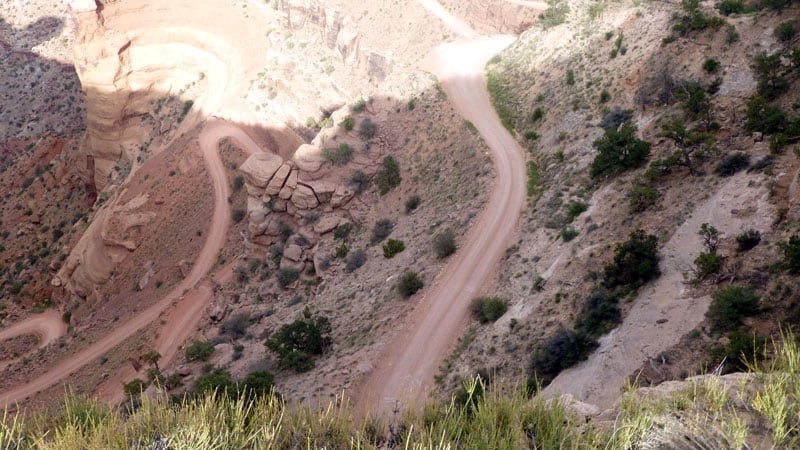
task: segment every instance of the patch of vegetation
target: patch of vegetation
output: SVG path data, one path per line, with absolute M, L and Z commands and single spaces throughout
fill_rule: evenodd
M 728 286 L 720 289 L 713 294 L 711 304 L 706 314 L 706 317 L 714 332 L 724 332 L 736 329 L 741 325 L 741 318 L 754 315 L 759 312 L 759 298 L 750 288 L 738 286 Z
M 608 288 L 624 287 L 636 289 L 652 279 L 661 275 L 658 266 L 659 255 L 657 249 L 657 236 L 646 234 L 641 228 L 631 233 L 627 241 L 617 245 L 612 263 L 605 266 L 604 271 L 603 285 Z
M 401 240 L 389 239 L 383 246 L 383 251 L 384 257 L 388 259 L 393 258 L 397 254 L 405 250 L 405 243 Z
M 566 22 L 566 17 L 570 10 L 567 2 L 562 0 L 548 0 L 547 2 L 549 6 L 544 12 L 539 15 L 539 25 L 544 29 L 548 29 L 564 23 Z
M 220 326 L 220 331 L 221 335 L 225 336 L 232 340 L 236 340 L 244 338 L 250 325 L 250 316 L 246 313 L 238 313 L 223 322 Z
M 567 222 L 570 223 L 582 213 L 588 210 L 588 204 L 584 202 L 580 201 L 571 201 L 566 207 L 567 212 L 566 217 Z
M 748 168 L 750 164 L 750 156 L 741 152 L 737 152 L 725 156 L 720 162 L 715 169 L 715 172 L 722 177 L 726 177 L 731 176 L 742 170 L 744 170 Z
M 781 42 L 788 42 L 792 40 L 797 34 L 797 28 L 795 22 L 790 20 L 782 22 L 774 29 L 774 34 L 777 39 Z
M 424 287 L 424 283 L 421 277 L 415 272 L 411 271 L 407 271 L 403 273 L 398 281 L 397 286 L 398 291 L 403 298 L 409 298 Z
M 718 3 L 715 6 L 722 15 L 727 16 L 734 14 L 741 14 L 747 12 L 750 8 L 745 4 L 743 0 L 723 0 Z
M 792 235 L 787 242 L 782 242 L 778 244 L 783 253 L 785 266 L 791 273 L 800 273 L 800 236 Z
M 455 240 L 455 233 L 450 229 L 448 229 L 435 235 L 432 242 L 435 255 L 440 259 L 445 258 L 455 253 L 457 248 Z
M 195 341 L 185 348 L 185 355 L 186 361 L 190 362 L 199 360 L 200 361 L 207 361 L 208 359 L 214 351 L 214 346 L 212 343 L 205 341 Z
M 720 66 L 720 62 L 719 61 L 712 58 L 710 58 L 705 60 L 702 66 L 703 70 L 708 73 L 716 73 Z
M 761 234 L 758 230 L 750 229 L 736 236 L 737 247 L 737 251 L 742 252 L 748 251 L 754 248 L 760 243 L 761 239 Z
M 709 276 L 717 273 L 722 269 L 723 263 L 723 258 L 715 252 L 701 252 L 698 257 L 694 261 L 697 280 L 703 280 Z
M 300 273 L 299 271 L 292 269 L 285 268 L 283 269 L 279 269 L 277 273 L 277 279 L 280 285 L 285 289 L 299 279 Z
M 349 222 L 339 225 L 335 228 L 333 233 L 334 239 L 339 240 L 343 240 L 347 239 L 350 234 L 352 230 L 352 224 Z
M 358 133 L 360 138 L 363 140 L 369 140 L 375 137 L 378 131 L 378 125 L 368 117 L 365 117 L 359 125 L 359 129 Z
M 470 303 L 470 310 L 474 318 L 478 320 L 482 324 L 493 322 L 500 318 L 508 310 L 507 302 L 503 299 L 495 297 L 477 297 Z
M 536 187 L 538 186 L 540 180 L 539 165 L 534 161 L 527 161 L 527 194 L 530 198 L 536 191 Z
M 757 131 L 766 134 L 780 133 L 786 129 L 788 121 L 785 113 L 779 106 L 769 104 L 764 97 L 758 96 L 747 103 L 747 107 L 746 111 L 747 121 L 744 127 L 751 131 Z
M 493 70 L 487 70 L 487 89 L 490 95 L 491 101 L 502 124 L 513 136 L 514 134 L 514 126 L 517 118 L 515 110 L 512 106 L 514 103 L 514 97 L 507 86 L 504 85 L 498 73 Z
M 313 316 L 307 307 L 303 313 L 303 317 L 283 326 L 275 333 L 270 336 L 265 343 L 266 347 L 277 354 L 279 359 L 279 366 L 284 369 L 291 369 L 299 373 L 310 371 L 314 366 L 313 356 L 321 355 L 333 344 L 330 335 L 332 329 L 329 319 L 324 316 Z
M 234 223 L 238 223 L 242 221 L 244 218 L 246 214 L 245 210 L 244 210 L 240 208 L 234 208 L 232 212 L 231 213 L 231 218 Z
M 358 249 L 349 253 L 346 260 L 345 271 L 349 273 L 354 271 L 361 267 L 366 262 L 367 258 L 366 252 L 362 249 Z
M 236 383 L 229 372 L 225 370 L 216 368 L 200 376 L 196 383 L 195 389 L 199 394 L 206 395 L 214 393 L 219 393 L 234 396 L 236 395 L 238 389 Z
M 375 224 L 372 230 L 371 241 L 372 245 L 378 243 L 382 241 L 390 235 L 394 228 L 394 223 L 389 219 L 379 219 Z
M 343 128 L 348 132 L 352 131 L 355 125 L 355 118 L 351 116 L 346 116 L 339 125 Z
M 405 203 L 405 209 L 406 215 L 417 209 L 421 203 L 421 197 L 415 194 L 408 198 Z
M 600 127 L 604 129 L 612 129 L 616 130 L 621 125 L 629 121 L 633 116 L 633 111 L 629 109 L 623 109 L 617 106 L 615 106 L 607 112 L 604 115 L 600 123 Z
M 565 242 L 569 242 L 579 235 L 579 231 L 571 227 L 565 227 L 560 230 L 558 236 Z
M 380 195 L 384 195 L 401 183 L 402 179 L 400 173 L 399 165 L 395 159 L 390 155 L 386 155 L 382 161 L 382 168 L 377 173 L 375 177 L 375 183 L 379 190 Z
M 552 336 L 539 348 L 533 353 L 529 369 L 529 375 L 544 387 L 548 384 L 562 371 L 586 359 L 591 352 L 599 346 L 596 340 L 582 333 L 562 328 Z
M 695 31 L 701 31 L 708 28 L 717 29 L 725 23 L 722 19 L 708 15 L 700 9 L 700 0 L 682 0 L 681 4 L 682 14 L 676 13 L 673 17 L 673 25 L 672 29 L 681 36 L 685 36 Z
M 651 144 L 635 137 L 636 128 L 629 122 L 625 122 L 619 129 L 607 128 L 603 137 L 593 142 L 594 147 L 599 151 L 591 165 L 590 174 L 593 179 L 611 175 L 615 175 L 630 169 L 642 166 L 649 156 Z
M 659 196 L 657 191 L 655 188 L 639 183 L 634 183 L 630 190 L 628 195 L 629 199 L 629 205 L 631 213 L 641 213 L 656 203 Z
M 618 305 L 618 296 L 611 292 L 601 289 L 593 292 L 586 298 L 578 315 L 575 321 L 575 330 L 583 335 L 594 338 L 604 334 L 616 327 L 621 321 L 621 314 Z
M 345 143 L 341 143 L 335 148 L 324 148 L 322 151 L 323 157 L 328 161 L 337 166 L 342 166 L 350 162 L 352 159 L 354 151 L 352 147 Z
M 366 109 L 367 103 L 366 99 L 362 98 L 360 98 L 360 99 L 351 105 L 349 107 L 350 111 L 356 113 L 361 113 L 365 111 Z
M 370 177 L 366 174 L 359 170 L 355 170 L 351 175 L 348 181 L 348 185 L 352 187 L 356 194 L 360 194 L 370 185 L 371 181 Z

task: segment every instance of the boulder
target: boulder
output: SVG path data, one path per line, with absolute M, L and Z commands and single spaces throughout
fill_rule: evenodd
M 303 249 L 299 245 L 293 244 L 287 246 L 284 250 L 283 257 L 295 262 L 303 261 Z
M 315 193 L 320 203 L 329 203 L 337 187 L 335 183 L 329 181 L 321 180 L 311 181 L 306 183 Z
M 299 169 L 306 173 L 311 173 L 319 171 L 325 161 L 318 147 L 310 144 L 304 144 L 299 146 L 295 152 L 292 159 Z
M 335 229 L 342 221 L 341 217 L 335 216 L 325 216 L 315 223 L 313 227 L 314 231 L 319 234 L 324 234 L 329 232 Z
M 275 172 L 273 177 L 267 186 L 264 195 L 273 196 L 277 195 L 283 187 L 285 182 L 291 171 L 290 165 L 284 164 Z
M 293 189 L 291 188 L 287 185 L 285 185 L 281 190 L 278 195 L 279 198 L 284 200 L 288 200 L 292 197 L 293 193 Z
M 320 205 L 313 190 L 305 184 L 298 184 L 292 195 L 291 200 L 294 205 L 299 209 L 310 209 Z
M 256 153 L 249 156 L 239 168 L 247 182 L 253 186 L 264 189 L 268 184 L 274 175 L 283 164 L 283 159 L 277 155 L 269 153 Z
M 280 262 L 279 267 L 282 270 L 293 270 L 298 272 L 302 272 L 305 267 L 305 262 L 301 261 L 293 261 L 285 257 L 283 257 Z
M 292 170 L 286 180 L 285 186 L 290 187 L 288 188 L 294 189 L 297 187 L 298 183 L 298 171 L 296 170 Z
M 346 204 L 352 199 L 355 193 L 345 185 L 338 185 L 335 190 L 333 194 L 330 202 L 331 206 L 335 208 L 344 206 Z

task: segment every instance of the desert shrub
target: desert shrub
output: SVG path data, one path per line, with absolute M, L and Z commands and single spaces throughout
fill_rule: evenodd
M 793 39 L 797 33 L 797 29 L 795 24 L 792 20 L 788 20 L 780 23 L 774 30 L 774 34 L 777 39 L 782 42 L 787 42 Z
M 736 240 L 738 245 L 737 250 L 741 252 L 749 251 L 760 243 L 761 239 L 761 234 L 758 230 L 750 229 L 736 236 Z
M 405 210 L 406 214 L 410 213 L 418 208 L 421 202 L 421 197 L 418 195 L 413 195 L 407 199 L 405 203 Z
M 383 246 L 383 253 L 385 258 L 391 258 L 405 249 L 405 243 L 401 240 L 389 239 Z
M 492 104 L 503 126 L 513 135 L 514 131 L 514 125 L 517 119 L 515 104 L 516 98 L 509 88 L 503 81 L 495 70 L 490 69 L 486 71 L 487 83 L 487 89 L 490 95 Z
M 444 258 L 454 254 L 456 250 L 455 233 L 450 229 L 448 229 L 435 235 L 433 239 L 433 248 L 437 258 Z
M 348 116 L 344 118 L 340 124 L 340 126 L 346 130 L 348 132 L 352 131 L 355 125 L 355 118 L 351 116 Z
M 351 175 L 349 180 L 349 184 L 354 190 L 356 194 L 360 194 L 368 187 L 371 181 L 370 177 L 366 174 L 359 170 L 355 170 Z
M 707 72 L 708 73 L 712 73 L 716 72 L 719 68 L 720 66 L 720 62 L 712 58 L 710 58 L 705 60 L 702 66 L 703 70 Z
M 360 113 L 366 110 L 367 101 L 363 98 L 360 98 L 360 99 L 351 105 L 350 104 L 349 108 L 351 112 Z
M 743 0 L 723 0 L 715 5 L 715 6 L 719 12 L 723 15 L 728 16 L 732 14 L 741 14 L 747 10 L 747 6 L 745 5 Z
M 568 242 L 572 240 L 579 235 L 579 231 L 571 227 L 565 227 L 561 229 L 558 235 L 564 242 Z
M 765 52 L 758 52 L 753 59 L 752 68 L 757 77 L 757 92 L 767 100 L 774 100 L 789 89 L 790 85 L 789 81 L 786 79 L 782 61 L 782 57 L 781 53 L 769 54 Z
M 279 283 L 284 289 L 296 281 L 300 277 L 300 272 L 296 270 L 292 269 L 284 268 L 277 271 L 277 279 Z
M 723 258 L 715 252 L 701 252 L 698 257 L 694 261 L 697 280 L 702 280 L 711 275 L 718 273 L 721 269 L 723 265 Z
M 349 246 L 345 244 L 336 247 L 334 251 L 334 255 L 338 258 L 342 259 L 346 257 L 348 257 L 347 256 L 349 252 Z
M 384 195 L 392 189 L 400 184 L 402 180 L 400 173 L 399 165 L 395 159 L 390 155 L 386 155 L 382 161 L 382 168 L 376 173 L 375 182 L 378 187 L 380 195 Z
M 123 390 L 125 394 L 129 397 L 134 397 L 142 394 L 142 393 L 149 383 L 139 378 L 136 378 L 123 385 Z
M 658 266 L 657 237 L 653 235 L 648 235 L 641 229 L 631 233 L 627 241 L 617 245 L 613 261 L 614 262 L 605 266 L 603 283 L 607 288 L 624 287 L 637 288 L 652 279 L 661 275 Z
M 340 166 L 347 164 L 352 160 L 353 154 L 353 150 L 351 146 L 345 143 L 340 143 L 336 148 L 324 148 L 322 152 L 324 158 L 333 164 Z
M 272 373 L 268 371 L 254 371 L 245 376 L 239 386 L 239 391 L 247 398 L 252 399 L 269 395 L 274 392 L 274 377 Z
M 566 73 L 566 84 L 571 86 L 574 85 L 575 81 L 574 71 L 572 69 L 568 69 Z
M 606 333 L 618 325 L 621 321 L 621 314 L 618 305 L 618 299 L 616 295 L 604 290 L 597 290 L 589 295 L 585 300 L 577 317 L 575 323 L 575 329 L 580 332 L 588 336 L 598 336 Z
M 231 217 L 234 223 L 238 223 L 242 221 L 244 218 L 246 214 L 245 210 L 244 210 L 240 208 L 234 208 L 231 214 Z
M 410 297 L 424 287 L 424 283 L 417 273 L 412 271 L 407 271 L 399 278 L 397 285 L 398 290 L 402 297 L 406 298 Z
M 794 235 L 789 238 L 790 239 L 786 242 L 777 243 L 783 252 L 784 258 L 784 263 L 787 269 L 794 273 L 800 273 L 800 237 Z
M 531 130 L 524 132 L 523 136 L 525 140 L 531 142 L 536 140 L 539 139 L 540 135 L 535 131 Z
M 188 362 L 199 360 L 202 361 L 206 361 L 213 353 L 215 348 L 213 344 L 209 342 L 205 341 L 195 341 L 185 348 L 185 357 Z
M 245 336 L 250 324 L 250 316 L 246 313 L 239 313 L 224 321 L 220 327 L 220 333 L 225 336 L 233 340 L 237 340 Z
M 566 217 L 568 222 L 570 223 L 581 214 L 587 210 L 588 210 L 588 204 L 580 201 L 571 201 L 566 207 L 567 211 L 567 215 Z
M 349 253 L 346 260 L 345 269 L 346 272 L 352 272 L 363 266 L 367 259 L 366 253 L 363 249 L 359 249 Z
M 536 350 L 532 356 L 529 370 L 531 377 L 536 378 L 544 387 L 548 384 L 563 370 L 570 367 L 583 360 L 598 346 L 597 342 L 589 336 L 582 333 L 561 328 L 540 347 Z
M 782 132 L 787 127 L 787 120 L 785 112 L 778 106 L 768 104 L 765 98 L 759 96 L 748 102 L 746 111 L 747 121 L 745 125 L 746 129 L 753 131 L 758 131 L 766 134 L 770 134 Z
M 700 10 L 700 0 L 682 0 L 681 5 L 684 14 L 675 14 L 673 17 L 673 30 L 683 36 L 687 35 L 693 31 L 700 31 L 709 28 L 717 28 L 724 24 L 723 20 L 716 17 L 709 16 Z
M 737 152 L 725 156 L 720 162 L 715 169 L 715 172 L 719 175 L 723 177 L 731 176 L 740 171 L 748 168 L 750 164 L 750 156 L 741 152 Z
M 737 286 L 728 286 L 720 289 L 713 294 L 711 304 L 706 314 L 706 316 L 712 328 L 716 332 L 723 332 L 733 330 L 738 328 L 743 317 L 749 316 L 759 313 L 759 308 L 758 303 L 759 299 L 757 295 L 749 288 Z
M 600 123 L 600 127 L 604 129 L 616 129 L 624 123 L 629 121 L 633 116 L 633 111 L 629 109 L 623 109 L 617 106 L 615 106 L 607 112 L 604 115 Z
M 226 394 L 234 396 L 238 393 L 237 385 L 228 371 L 217 368 L 200 376 L 196 382 L 195 391 L 201 394 L 209 394 L 215 392 L 222 394 Z
M 602 90 L 599 97 L 599 103 L 602 104 L 607 103 L 611 98 L 611 97 L 607 90 Z
M 541 120 L 544 116 L 544 110 L 540 107 L 536 107 L 532 113 L 531 114 L 529 118 L 531 122 L 536 122 Z
M 344 240 L 348 237 L 352 230 L 352 224 L 349 222 L 339 225 L 335 228 L 333 233 L 334 239 L 340 240 Z
M 360 122 L 358 131 L 359 137 L 363 140 L 369 140 L 373 138 L 377 133 L 378 129 L 378 125 L 368 117 L 366 117 Z
M 508 310 L 507 302 L 502 299 L 494 297 L 477 297 L 470 303 L 470 310 L 474 318 L 478 320 L 482 324 L 493 322 L 500 318 Z
M 528 161 L 526 166 L 527 168 L 526 172 L 527 174 L 527 182 L 526 191 L 528 196 L 532 196 L 535 192 L 540 179 L 539 166 L 535 161 Z
M 754 335 L 748 335 L 738 330 L 735 330 L 727 334 L 729 341 L 724 347 L 722 346 L 711 349 L 710 355 L 720 360 L 725 359 L 725 369 L 723 373 L 738 372 L 746 372 L 752 365 L 755 361 L 760 360 L 765 348 L 766 341 L 763 337 Z
M 243 188 L 245 183 L 243 176 L 239 175 L 237 175 L 233 180 L 232 186 L 234 191 L 237 192 Z
M 567 1 L 552 0 L 548 2 L 549 6 L 544 12 L 539 15 L 539 25 L 544 29 L 548 29 L 566 22 L 566 17 L 569 12 L 569 6 Z
M 294 370 L 298 372 L 305 372 L 314 367 L 312 355 L 321 355 L 331 346 L 332 342 L 330 335 L 332 329 L 328 318 L 321 316 L 313 316 L 307 308 L 303 312 L 303 317 L 283 326 L 275 333 L 270 336 L 265 343 L 266 347 L 278 355 L 280 367 Z
M 639 183 L 634 183 L 634 184 L 628 194 L 630 210 L 633 213 L 639 213 L 644 211 L 651 206 L 655 204 L 658 198 L 658 193 L 656 189 Z
M 636 129 L 630 122 L 626 122 L 618 129 L 606 128 L 604 136 L 593 143 L 598 152 L 591 165 L 590 174 L 593 179 L 608 175 L 614 175 L 630 169 L 642 166 L 649 156 L 651 144 L 634 137 Z
M 380 242 L 390 235 L 394 227 L 394 223 L 389 219 L 379 219 L 375 224 L 372 231 L 371 240 L 373 244 Z

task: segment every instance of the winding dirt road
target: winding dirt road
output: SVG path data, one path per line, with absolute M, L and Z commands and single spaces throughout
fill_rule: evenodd
M 36 314 L 29 317 L 23 321 L 16 323 L 0 331 L 0 342 L 20 336 L 27 335 L 36 335 L 38 339 L 37 345 L 35 349 L 19 357 L 0 362 L 0 371 L 24 357 L 33 353 L 37 350 L 45 347 L 54 342 L 66 333 L 67 329 L 67 325 L 63 320 L 58 311 L 51 309 L 40 314 Z
M 441 272 L 407 323 L 407 328 L 398 330 L 383 352 L 383 356 L 363 383 L 357 399 L 357 409 L 389 412 L 400 402 L 412 402 L 419 406 L 429 392 L 439 366 L 461 334 L 468 319 L 468 308 L 472 299 L 477 295 L 504 252 L 515 230 L 518 218 L 525 199 L 525 163 L 522 150 L 502 125 L 495 113 L 486 90 L 485 64 L 494 55 L 514 41 L 512 36 L 471 39 L 465 42 L 444 45 L 436 49 L 431 65 L 450 101 L 459 113 L 474 124 L 490 149 L 496 173 L 496 182 L 489 201 L 472 228 L 461 240 L 461 247 Z M 464 35 L 471 38 L 477 35 L 459 20 L 451 17 L 435 2 L 420 0 L 423 5 Z
M 162 352 L 164 366 L 176 355 L 178 346 L 193 329 L 189 322 L 192 318 L 199 319 L 213 292 L 211 281 L 203 280 L 213 266 L 226 238 L 230 214 L 228 202 L 229 190 L 227 176 L 217 149 L 218 140 L 229 136 L 240 142 L 248 152 L 260 151 L 259 146 L 239 128 L 223 122 L 214 121 L 206 124 L 200 137 L 200 144 L 214 190 L 214 209 L 206 240 L 189 274 L 165 296 L 155 304 L 89 346 L 51 368 L 47 373 L 25 384 L 0 394 L 0 405 L 9 406 L 60 382 L 77 370 L 106 353 L 141 329 L 160 317 L 163 312 L 178 301 L 188 309 L 180 323 L 174 323 L 164 327 L 167 332 L 156 345 L 158 351 Z M 122 387 L 118 384 L 116 389 L 104 393 L 104 398 L 115 398 Z

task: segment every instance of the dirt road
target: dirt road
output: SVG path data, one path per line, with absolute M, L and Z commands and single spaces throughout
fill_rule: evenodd
M 701 322 L 710 303 L 710 297 L 692 298 L 687 297 L 684 274 L 691 273 L 693 262 L 702 248 L 698 231 L 702 223 L 709 223 L 717 227 L 724 235 L 731 236 L 751 227 L 766 232 L 771 226 L 772 214 L 766 188 L 759 182 L 763 177 L 746 174 L 731 178 L 724 184 L 682 224 L 660 251 L 662 258 L 660 265 L 662 273 L 658 280 L 643 289 L 638 296 L 633 307 L 619 327 L 600 339 L 600 347 L 584 362 L 561 373 L 543 392 L 550 397 L 560 394 L 570 394 L 577 400 L 596 405 L 602 410 L 610 408 L 617 400 L 626 378 L 644 363 L 677 343 L 682 336 L 692 330 Z
M 178 301 L 185 305 L 191 305 L 188 317 L 198 318 L 207 304 L 212 292 L 208 281 L 201 282 L 212 267 L 226 239 L 230 215 L 228 202 L 229 190 L 227 176 L 217 149 L 217 142 L 224 137 L 230 136 L 242 143 L 248 151 L 260 151 L 255 143 L 243 131 L 232 125 L 222 122 L 212 122 L 206 125 L 200 138 L 201 148 L 214 189 L 214 210 L 209 229 L 205 234 L 207 238 L 189 274 L 164 297 L 155 304 L 89 346 L 53 367 L 45 374 L 25 384 L 0 394 L 0 405 L 9 405 L 22 400 L 67 378 L 70 374 L 106 353 L 142 328 L 159 318 L 164 311 Z M 194 327 L 183 321 L 180 325 L 185 329 L 174 329 L 175 334 L 167 334 L 178 341 L 168 342 L 163 337 L 157 349 L 167 356 L 164 360 L 165 366 L 168 359 L 175 356 L 177 347 Z M 177 324 L 164 324 L 164 329 L 177 328 Z M 114 397 L 113 392 L 107 395 Z
M 522 150 L 510 134 L 504 129 L 495 113 L 486 90 L 485 65 L 489 59 L 513 41 L 512 37 L 500 36 L 444 45 L 437 49 L 430 63 L 449 99 L 459 113 L 474 124 L 490 149 L 496 173 L 496 183 L 488 203 L 469 232 L 459 240 L 460 248 L 424 294 L 424 298 L 407 322 L 407 329 L 399 329 L 383 351 L 383 355 L 362 385 L 357 400 L 358 409 L 389 412 L 394 408 L 397 401 L 420 403 L 428 394 L 439 366 L 462 332 L 468 320 L 468 308 L 472 298 L 479 294 L 484 283 L 504 252 L 513 233 L 525 198 L 525 163 Z M 475 33 L 460 21 L 451 17 L 435 2 L 421 0 L 422 4 L 466 37 L 475 37 Z
M 63 320 L 59 312 L 52 309 L 50 309 L 40 314 L 35 314 L 20 322 L 14 324 L 0 331 L 0 342 L 16 337 L 26 335 L 36 335 L 38 339 L 36 349 L 26 354 L 16 358 L 0 362 L 0 371 L 24 357 L 33 353 L 37 350 L 45 347 L 58 339 L 66 333 L 67 329 L 67 325 Z

